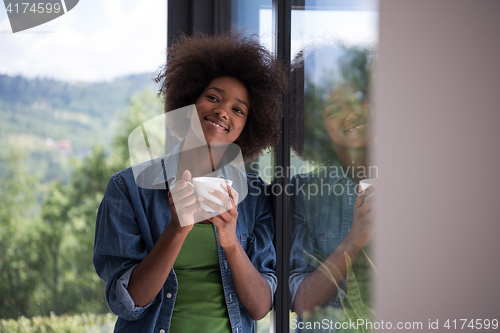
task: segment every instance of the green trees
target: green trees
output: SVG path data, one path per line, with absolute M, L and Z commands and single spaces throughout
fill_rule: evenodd
M 130 105 L 127 113 L 119 115 L 119 124 L 115 130 L 112 144 L 113 150 L 111 161 L 114 167 L 117 171 L 130 166 L 128 146 L 128 137 L 132 131 L 143 123 L 163 113 L 163 106 L 160 100 L 156 97 L 156 93 L 151 88 L 147 88 L 142 92 L 133 96 L 130 100 Z
M 11 152 L 2 166 L 7 176 L 0 179 L 0 306 L 0 313 L 2 317 L 12 317 L 27 312 L 29 308 L 35 305 L 33 297 L 35 293 L 37 283 L 36 279 L 37 271 L 41 266 L 38 260 L 36 244 L 37 230 L 32 226 L 39 225 L 39 218 L 34 210 L 35 196 L 37 185 L 34 178 L 26 174 L 23 169 L 23 161 L 20 155 Z
M 102 145 L 95 146 L 88 156 L 73 163 L 73 170 L 69 183 L 53 182 L 44 186 L 38 184 L 35 177 L 29 175 L 23 165 L 23 159 L 19 156 L 12 154 L 2 160 L 0 167 L 6 176 L 0 179 L 0 319 L 38 316 L 46 316 L 50 314 L 103 313 L 109 312 L 104 296 L 104 285 L 95 272 L 92 259 L 96 213 L 105 191 L 108 181 L 112 174 L 128 166 L 128 134 L 143 122 L 161 113 L 162 108 L 154 92 L 150 89 L 132 97 L 128 112 L 121 116 L 114 136 L 112 154 L 107 153 Z
M 99 146 L 94 148 L 90 155 L 78 163 L 69 183 L 65 185 L 58 183 L 53 184 L 42 206 L 42 221 L 41 226 L 39 252 L 45 264 L 40 276 L 41 282 L 47 286 L 46 292 L 50 293 L 43 298 L 44 308 L 57 314 L 66 313 L 94 312 L 101 313 L 108 310 L 103 295 L 104 284 L 99 279 L 93 270 L 92 259 L 92 254 L 95 220 L 97 209 L 104 194 L 107 182 L 112 173 L 103 148 Z

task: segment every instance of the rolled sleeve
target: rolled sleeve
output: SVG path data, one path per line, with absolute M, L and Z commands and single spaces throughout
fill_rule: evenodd
M 272 209 L 270 199 L 268 196 L 261 194 L 259 200 L 256 211 L 256 220 L 253 232 L 253 242 L 251 243 L 247 253 L 252 263 L 267 281 L 271 290 L 272 304 L 274 303 L 274 295 L 277 287 L 276 264 L 276 253 L 273 242 L 274 232 L 274 221 L 272 213 Z M 266 184 L 262 181 L 264 186 L 269 186 Z
M 265 278 L 269 285 L 271 293 L 271 304 L 274 304 L 274 297 L 277 287 L 277 279 L 276 274 L 266 273 L 262 273 L 262 276 Z
M 117 281 L 116 286 L 116 291 L 115 289 L 117 299 L 122 303 L 126 310 L 132 313 L 134 317 L 140 317 L 141 314 L 154 303 L 154 299 L 147 305 L 143 307 L 139 307 L 135 306 L 135 303 L 132 298 L 127 289 L 132 271 L 138 265 L 134 265 L 134 266 L 125 272 Z

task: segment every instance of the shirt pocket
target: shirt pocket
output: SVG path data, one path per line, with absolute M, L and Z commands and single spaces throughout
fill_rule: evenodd
M 254 240 L 254 236 L 246 233 L 243 233 L 238 236 L 240 241 L 240 243 L 245 252 L 247 252 Z

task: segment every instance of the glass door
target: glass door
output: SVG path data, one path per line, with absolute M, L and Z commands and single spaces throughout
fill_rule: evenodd
M 373 223 L 373 214 L 370 209 L 373 203 L 369 190 L 359 193 L 360 182 L 377 177 L 378 169 L 370 164 L 369 154 L 372 143 L 370 133 L 371 87 L 374 61 L 376 52 L 378 15 L 376 1 L 306 1 L 291 8 L 290 73 L 288 100 L 288 119 L 290 126 L 290 181 L 292 190 L 290 202 L 290 230 L 291 242 L 289 276 L 290 305 L 289 330 L 299 332 L 333 332 L 345 330 L 349 321 L 370 320 L 372 313 L 370 280 L 373 269 L 369 251 L 371 234 L 358 231 L 369 228 Z
M 257 323 L 257 332 L 334 332 L 350 319 L 369 319 L 372 312 L 370 280 L 373 269 L 371 261 L 369 235 L 364 237 L 351 230 L 372 222 L 372 215 L 354 218 L 359 212 L 357 201 L 360 181 L 377 177 L 378 169 L 370 164 L 370 155 L 373 139 L 370 135 L 371 89 L 378 37 L 378 0 L 229 0 L 212 1 L 199 5 L 199 1 L 192 0 L 176 16 L 180 29 L 189 34 L 194 28 L 210 33 L 220 33 L 229 30 L 258 38 L 261 44 L 281 58 L 288 70 L 289 86 L 285 96 L 281 142 L 275 154 L 266 154 L 246 165 L 247 172 L 256 173 L 272 185 L 275 219 L 278 287 L 273 311 L 263 320 Z M 171 18 L 177 5 L 170 1 L 169 12 Z M 351 251 L 351 238 L 361 248 Z M 203 12 L 204 22 L 193 20 Z M 169 34 L 177 29 L 169 23 Z M 208 6 L 214 15 L 206 15 Z M 362 198 L 368 198 L 369 190 Z

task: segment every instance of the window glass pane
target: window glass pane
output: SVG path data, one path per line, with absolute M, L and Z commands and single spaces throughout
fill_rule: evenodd
M 246 0 L 232 0 L 231 5 L 231 25 L 234 32 L 240 32 L 247 36 L 257 37 L 262 45 L 272 52 L 274 51 L 272 39 L 273 33 L 272 0 L 260 0 L 256 1 Z M 263 156 L 257 158 L 246 165 L 247 172 L 258 174 L 263 179 L 269 183 L 274 179 L 273 164 L 273 155 L 269 152 L 263 152 Z
M 142 122 L 163 113 L 163 107 L 156 96 L 157 88 L 151 76 L 165 61 L 166 35 L 166 2 L 158 1 L 81 1 L 61 16 L 49 22 L 18 33 L 12 33 L 6 11 L 0 10 L 0 60 L 0 146 L 0 294 L 0 332 L 9 331 L 9 327 L 22 327 L 27 331 L 65 331 L 112 332 L 116 317 L 111 313 L 104 297 L 105 284 L 96 274 L 92 259 L 96 214 L 108 181 L 113 173 L 130 166 L 127 137 Z M 42 10 L 57 10 L 47 4 Z
M 361 232 L 361 227 L 372 224 L 372 212 L 364 215 L 356 208 L 358 185 L 362 179 L 377 177 L 377 168 L 369 164 L 371 83 L 377 39 L 378 12 L 376 1 L 305 1 L 304 5 L 292 7 L 291 54 L 292 68 L 289 96 L 292 156 L 291 161 L 291 182 L 293 186 L 291 225 L 290 289 L 292 300 L 292 312 L 290 318 L 290 329 L 306 328 L 302 332 L 336 332 L 335 323 L 358 319 L 369 320 L 372 310 L 370 280 L 372 269 L 369 250 L 370 234 Z M 365 207 L 371 207 L 374 196 L 364 200 Z

